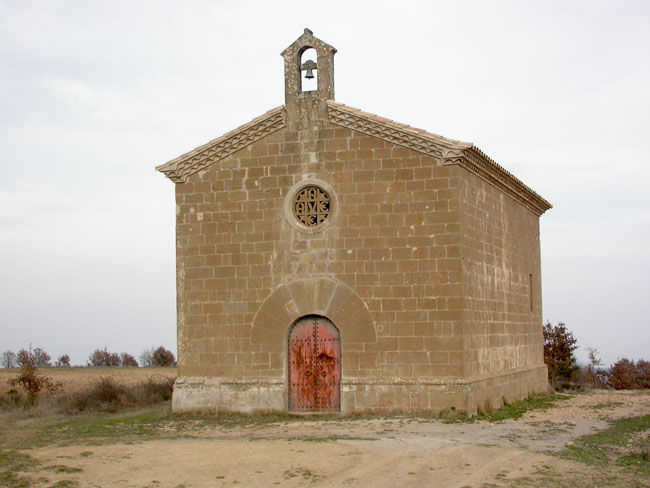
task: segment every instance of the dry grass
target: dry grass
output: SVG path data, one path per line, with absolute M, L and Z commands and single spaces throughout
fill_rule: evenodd
M 177 378 L 177 368 L 173 367 L 138 368 L 134 367 L 105 367 L 89 368 L 85 367 L 57 368 L 50 368 L 39 368 L 39 373 L 49 376 L 54 381 L 62 384 L 62 391 L 67 393 L 82 392 L 101 378 L 109 377 L 126 386 L 132 386 L 146 381 L 150 378 Z M 20 374 L 20 369 L 0 369 L 0 394 L 5 394 L 10 388 L 8 384 L 9 379 L 16 377 Z
M 51 392 L 41 392 L 34 402 L 29 396 L 28 392 L 18 387 L 11 389 L 8 380 L 17 377 L 21 370 L 16 370 L 4 375 L 3 388 L 0 392 L 0 410 L 6 415 L 16 418 L 43 417 L 60 414 L 71 414 L 85 412 L 115 412 L 121 410 L 141 407 L 168 401 L 171 399 L 176 372 L 176 368 L 39 368 L 38 373 L 62 383 L 63 387 Z
M 155 379 L 151 378 L 138 384 L 126 386 L 110 378 L 101 378 L 85 390 L 80 392 L 47 394 L 38 396 L 36 400 L 32 402 L 26 394 L 18 392 L 8 395 L 0 395 L 0 413 L 11 416 L 16 419 L 93 412 L 117 412 L 123 410 L 144 407 L 157 404 L 171 400 L 174 380 L 170 378 Z

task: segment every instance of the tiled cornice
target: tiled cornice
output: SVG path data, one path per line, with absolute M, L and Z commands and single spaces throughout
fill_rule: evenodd
M 470 171 L 503 191 L 538 215 L 541 215 L 552 207 L 550 203 L 527 186 L 520 180 L 495 162 L 474 145 L 472 147 L 464 151 L 461 159 L 456 162 Z
M 471 147 L 471 144 L 453 140 L 402 124 L 332 101 L 327 101 L 329 119 L 332 123 L 388 141 L 434 157 L 442 161 L 448 158 L 460 157 L 465 148 Z
M 212 141 L 155 168 L 176 183 L 186 182 L 189 176 L 278 130 L 285 127 L 284 107 L 280 106 L 220 137 Z
M 458 164 L 501 190 L 538 215 L 551 208 L 551 204 L 498 164 L 476 147 L 470 143 L 453 140 L 399 123 L 332 101 L 327 101 L 329 121 L 337 125 L 373 136 L 433 157 L 437 160 L 439 165 Z

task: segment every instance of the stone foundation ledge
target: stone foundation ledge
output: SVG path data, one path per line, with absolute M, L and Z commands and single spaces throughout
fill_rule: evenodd
M 341 408 L 342 412 L 354 412 L 367 411 L 371 412 L 394 411 L 426 412 L 433 413 L 445 411 L 458 412 L 474 415 L 480 410 L 489 410 L 498 408 L 503 405 L 504 401 L 509 403 L 527 398 L 531 395 L 548 391 L 547 370 L 546 365 L 524 368 L 519 368 L 493 375 L 486 375 L 469 379 L 459 378 L 443 380 L 423 378 L 417 384 L 411 381 L 390 383 L 384 382 L 369 382 L 365 383 L 354 381 L 342 384 L 342 397 Z
M 479 411 L 489 411 L 501 407 L 505 402 L 510 403 L 527 398 L 533 394 L 545 393 L 549 391 L 547 366 L 543 364 L 530 368 L 513 370 L 497 375 L 487 375 L 469 380 L 470 392 L 468 399 L 467 413 L 473 415 Z
M 508 403 L 526 398 L 531 394 L 546 392 L 548 388 L 546 366 L 536 366 L 531 368 L 519 369 L 494 375 L 468 379 L 457 378 L 451 379 L 429 378 L 388 381 L 350 378 L 341 383 L 341 412 L 347 413 L 358 412 L 418 411 L 437 412 L 448 410 L 474 415 L 480 410 L 487 410 L 500 407 L 504 401 Z M 288 411 L 288 393 L 285 379 L 252 379 L 179 377 L 175 383 L 171 409 L 176 412 L 197 411 L 237 411 L 242 412 L 265 411 Z
M 239 380 L 223 378 L 180 377 L 175 381 L 172 399 L 172 411 L 177 412 L 200 411 L 230 411 L 249 412 L 266 410 L 275 411 L 283 411 L 287 409 L 286 405 L 285 380 Z

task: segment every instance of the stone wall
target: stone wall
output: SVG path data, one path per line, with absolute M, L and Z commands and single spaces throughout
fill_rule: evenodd
M 327 277 L 353 290 L 361 298 L 372 318 L 377 340 L 367 343 L 352 343 L 342 336 L 343 379 L 375 378 L 388 380 L 462 376 L 461 277 L 458 167 L 437 167 L 434 158 L 350 130 L 325 126 L 317 130 L 292 131 L 283 129 L 176 185 L 180 375 L 189 377 L 278 378 L 286 377 L 286 347 L 269 349 L 251 342 L 251 325 L 262 303 L 278 287 L 310 276 Z M 337 200 L 335 220 L 327 230 L 311 235 L 296 231 L 286 220 L 282 206 L 288 190 L 307 175 L 330 184 Z
M 175 410 L 198 408 L 287 408 L 287 333 L 299 316 L 315 313 L 328 317 L 341 331 L 342 363 L 342 407 L 343 411 L 395 409 L 413 410 L 451 408 L 472 412 L 486 402 L 485 393 L 490 388 L 489 402 L 497 403 L 517 389 L 522 377 L 539 378 L 541 310 L 537 216 L 458 165 L 439 166 L 433 157 L 319 120 L 309 128 L 285 127 L 176 184 L 177 236 L 179 380 L 174 397 Z M 316 179 L 329 186 L 335 199 L 331 225 L 326 230 L 311 234 L 300 232 L 288 221 L 284 202 L 292 187 L 304 179 Z M 534 313 L 527 311 L 529 274 L 533 275 Z M 354 298 L 345 309 L 333 290 Z M 328 308 L 330 304 L 338 304 L 344 310 Z
M 481 179 L 462 168 L 461 189 L 461 212 L 464 306 L 465 376 L 472 377 L 543 365 L 542 336 L 540 256 L 538 216 Z

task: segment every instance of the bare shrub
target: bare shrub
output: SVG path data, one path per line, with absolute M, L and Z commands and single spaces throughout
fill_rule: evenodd
M 574 372 L 571 379 L 573 383 L 582 386 L 597 388 L 603 388 L 607 387 L 607 382 L 608 372 L 601 367 L 603 363 L 600 357 L 598 350 L 594 348 L 588 347 L 587 349 L 589 363 L 585 366 L 582 366 Z
M 176 362 L 174 354 L 169 350 L 165 349 L 162 345 L 153 352 L 153 362 L 154 366 L 162 367 L 166 367 L 175 366 Z
M 548 372 L 549 380 L 553 386 L 563 387 L 568 385 L 575 372 L 579 369 L 576 363 L 576 359 L 573 353 L 577 348 L 577 341 L 571 332 L 567 329 L 565 324 L 560 322 L 557 326 L 553 326 L 549 321 L 543 326 L 544 350 L 544 361 L 548 368 Z
M 112 377 L 101 377 L 90 388 L 83 392 L 73 395 L 68 409 L 75 411 L 84 411 L 93 410 L 114 412 L 132 402 L 130 397 L 129 390 L 126 386 L 116 382 Z
M 36 367 L 47 367 L 51 366 L 51 358 L 43 349 L 39 348 L 32 348 L 32 345 L 30 344 L 27 350 L 23 349 L 20 350 L 17 356 L 17 362 L 20 367 L 28 363 L 29 363 Z
M 153 357 L 154 349 L 155 351 L 154 347 L 151 347 L 151 348 L 143 350 L 141 354 L 139 356 L 140 364 L 144 367 L 149 367 L 154 366 Z
M 139 400 L 141 403 L 150 404 L 171 400 L 173 391 L 173 387 L 175 379 L 162 376 L 158 377 L 152 377 L 135 389 L 138 394 Z
M 639 388 L 646 389 L 650 389 L 650 361 L 640 359 L 636 362 L 637 374 L 637 383 Z
M 69 367 L 71 366 L 70 362 L 70 358 L 69 355 L 65 354 L 58 358 L 55 364 L 56 367 Z
M 599 367 L 603 364 L 598 350 L 596 348 L 588 347 L 586 349 L 588 353 L 589 365 L 592 369 L 595 369 Z
M 20 351 L 19 356 L 21 359 L 21 370 L 19 376 L 8 381 L 9 385 L 13 387 L 19 387 L 23 389 L 27 396 L 26 400 L 29 405 L 33 405 L 42 391 L 46 391 L 52 393 L 59 389 L 62 385 L 60 383 L 53 381 L 50 377 L 40 374 L 37 367 L 37 356 L 32 352 L 30 346 L 30 352 L 23 350 Z
M 151 377 L 146 381 L 136 385 L 130 386 L 117 382 L 111 377 L 103 377 L 85 391 L 70 395 L 64 410 L 71 412 L 98 411 L 114 412 L 124 408 L 145 406 L 170 400 L 172 395 L 174 380 L 166 377 L 157 378 Z
M 93 352 L 89 357 L 87 364 L 88 367 L 111 367 L 120 366 L 120 358 L 118 354 L 109 352 L 106 347 L 102 350 L 98 349 Z
M 23 407 L 26 403 L 24 399 L 19 390 L 15 388 L 11 388 L 4 395 L 0 395 L 0 407 L 12 409 Z
M 149 367 L 168 367 L 175 366 L 176 362 L 174 354 L 169 350 L 161 346 L 157 348 L 152 347 L 143 351 L 139 357 L 141 365 Z
M 122 353 L 120 356 L 120 366 L 125 367 L 138 367 L 138 364 L 135 358 L 131 355 L 127 353 Z
M 625 358 L 619 360 L 610 368 L 608 382 L 611 387 L 618 390 L 625 389 L 632 389 L 635 382 L 636 369 L 633 361 Z
M 623 357 L 613 364 L 607 373 L 607 382 L 610 387 L 618 390 L 625 389 L 646 389 L 650 388 L 650 362 L 641 359 L 636 362 Z
M 570 386 L 576 387 L 603 388 L 608 388 L 608 371 L 604 369 L 593 370 L 588 366 L 581 366 L 572 374 Z
M 9 350 L 4 351 L 0 357 L 0 366 L 4 368 L 15 368 L 17 365 L 17 357 L 15 353 Z
M 18 389 L 11 389 L 5 394 L 0 396 L 0 408 L 16 418 L 39 417 L 45 417 L 62 413 L 71 414 L 93 412 L 115 412 L 126 409 L 152 405 L 171 400 L 175 378 L 155 375 L 146 380 L 134 385 L 125 385 L 110 377 L 101 377 L 81 392 L 59 392 L 49 395 L 41 395 L 35 398 L 33 402 L 28 402 Z

